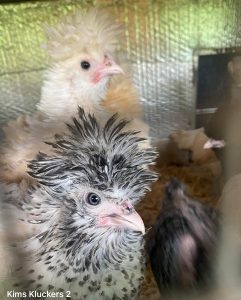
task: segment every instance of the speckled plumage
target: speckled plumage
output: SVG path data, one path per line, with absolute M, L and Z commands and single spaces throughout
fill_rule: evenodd
M 71 291 L 71 300 L 90 299 L 134 299 L 138 296 L 139 286 L 143 279 L 144 261 L 144 242 L 142 233 L 126 227 L 115 226 L 99 227 L 99 217 L 109 206 L 122 207 L 126 215 L 131 214 L 133 209 L 129 207 L 125 209 L 123 205 L 127 200 L 134 205 L 149 188 L 150 183 L 156 179 L 156 175 L 147 168 L 156 157 L 156 153 L 151 149 L 140 149 L 139 145 L 141 141 L 134 132 L 123 132 L 126 122 L 117 120 L 116 116 L 111 117 L 102 129 L 93 116 L 85 114 L 83 110 L 79 108 L 79 116 L 69 127 L 69 135 L 55 136 L 55 141 L 52 145 L 55 149 L 55 155 L 50 156 L 40 153 L 37 159 L 29 163 L 30 175 L 38 181 L 17 203 L 11 197 L 16 191 L 17 185 L 8 186 L 7 201 L 11 205 L 17 206 L 20 216 L 27 222 L 36 224 L 35 235 L 23 243 L 17 245 L 16 251 L 21 254 L 20 267 L 16 273 L 15 288 L 19 288 L 25 291 L 33 290 L 62 292 Z M 94 192 L 100 197 L 101 203 L 96 206 L 92 206 L 87 203 L 87 195 Z

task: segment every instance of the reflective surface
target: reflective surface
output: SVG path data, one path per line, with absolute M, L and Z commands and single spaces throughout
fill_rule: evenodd
M 241 46 L 241 1 L 237 0 L 148 0 L 144 1 L 120 0 L 85 1 L 81 0 L 71 1 L 66 0 L 62 1 L 23 1 L 19 3 L 0 3 L 0 103 L 1 107 L 0 120 L 1 124 L 22 113 L 31 113 L 39 99 L 43 71 L 48 64 L 47 58 L 40 46 L 44 41 L 44 37 L 42 28 L 45 23 L 56 24 L 62 15 L 80 8 L 96 5 L 109 8 L 126 27 L 125 40 L 125 46 L 134 68 L 134 80 L 140 91 L 141 99 L 145 109 L 145 118 L 151 127 L 151 135 L 155 140 L 166 137 L 173 130 L 179 128 L 188 128 L 192 121 L 194 113 L 193 80 L 193 52 L 198 49 L 232 47 Z

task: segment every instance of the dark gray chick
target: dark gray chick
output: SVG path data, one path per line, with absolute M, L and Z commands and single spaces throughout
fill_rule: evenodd
M 196 201 L 190 199 L 187 195 L 183 184 L 174 178 L 173 180 L 168 183 L 161 211 L 158 217 L 149 242 L 148 248 L 152 270 L 161 293 L 171 293 L 174 291 L 187 291 L 190 287 L 205 286 L 209 282 L 212 276 L 212 264 L 215 254 L 218 232 L 218 215 L 215 209 Z

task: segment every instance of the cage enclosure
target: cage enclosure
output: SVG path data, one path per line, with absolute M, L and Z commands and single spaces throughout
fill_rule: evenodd
M 187 185 L 190 196 L 215 207 L 220 207 L 220 197 L 224 186 L 223 175 L 219 160 L 212 150 L 204 151 L 204 145 L 208 139 L 203 128 L 207 125 L 218 107 L 228 102 L 237 103 L 241 102 L 241 49 L 241 0 L 112 0 L 68 0 L 0 1 L 0 91 L 0 121 L 1 129 L 0 133 L 1 141 L 4 140 L 3 127 L 10 121 L 22 115 L 32 115 L 40 99 L 44 76 L 51 63 L 44 49 L 45 38 L 43 28 L 47 25 L 57 25 L 61 18 L 77 11 L 95 7 L 103 8 L 109 11 L 113 17 L 125 26 L 122 48 L 126 51 L 134 83 L 138 90 L 144 111 L 144 120 L 149 125 L 152 144 L 158 148 L 159 156 L 154 170 L 161 176 L 137 207 L 146 227 L 152 227 L 159 213 L 166 183 L 174 176 Z M 235 262 L 228 262 L 227 257 L 230 253 L 234 253 L 233 257 L 239 259 L 235 249 L 240 246 L 236 238 L 240 232 L 232 231 L 228 225 L 223 231 L 223 240 L 234 245 L 232 250 L 225 248 L 225 242 L 221 243 L 218 259 L 217 280 L 224 290 L 211 293 L 212 299 L 219 299 L 221 293 L 226 299 L 240 299 L 239 282 L 241 278 L 234 266 Z M 141 291 L 141 299 L 165 299 L 159 294 L 149 263 Z M 228 224 L 233 223 L 230 217 L 235 211 L 234 206 L 239 207 L 239 181 L 237 177 L 231 182 L 233 197 L 237 200 L 229 210 L 225 203 L 223 208 L 228 211 L 227 216 Z M 229 185 L 225 190 L 223 203 L 230 198 Z M 238 228 L 240 222 L 236 221 L 234 228 Z M 231 154 L 229 155 L 239 159 L 239 155 Z M 241 160 L 234 163 L 241 166 Z M 189 296 L 183 295 L 185 300 Z

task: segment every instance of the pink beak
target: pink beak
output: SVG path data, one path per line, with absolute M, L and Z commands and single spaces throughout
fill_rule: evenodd
M 97 83 L 102 79 L 102 78 L 111 76 L 115 74 L 124 74 L 124 72 L 122 68 L 117 64 L 116 64 L 114 60 L 110 57 L 105 56 L 103 63 L 99 64 L 94 71 L 92 77 L 92 82 L 96 84 Z
M 141 232 L 144 236 L 145 232 L 145 227 L 143 221 L 140 216 L 135 210 L 133 206 L 131 205 L 129 201 L 126 201 L 120 205 L 112 204 L 108 207 L 108 215 L 100 216 L 98 226 L 101 227 L 107 227 L 114 226 L 127 228 L 132 230 Z

